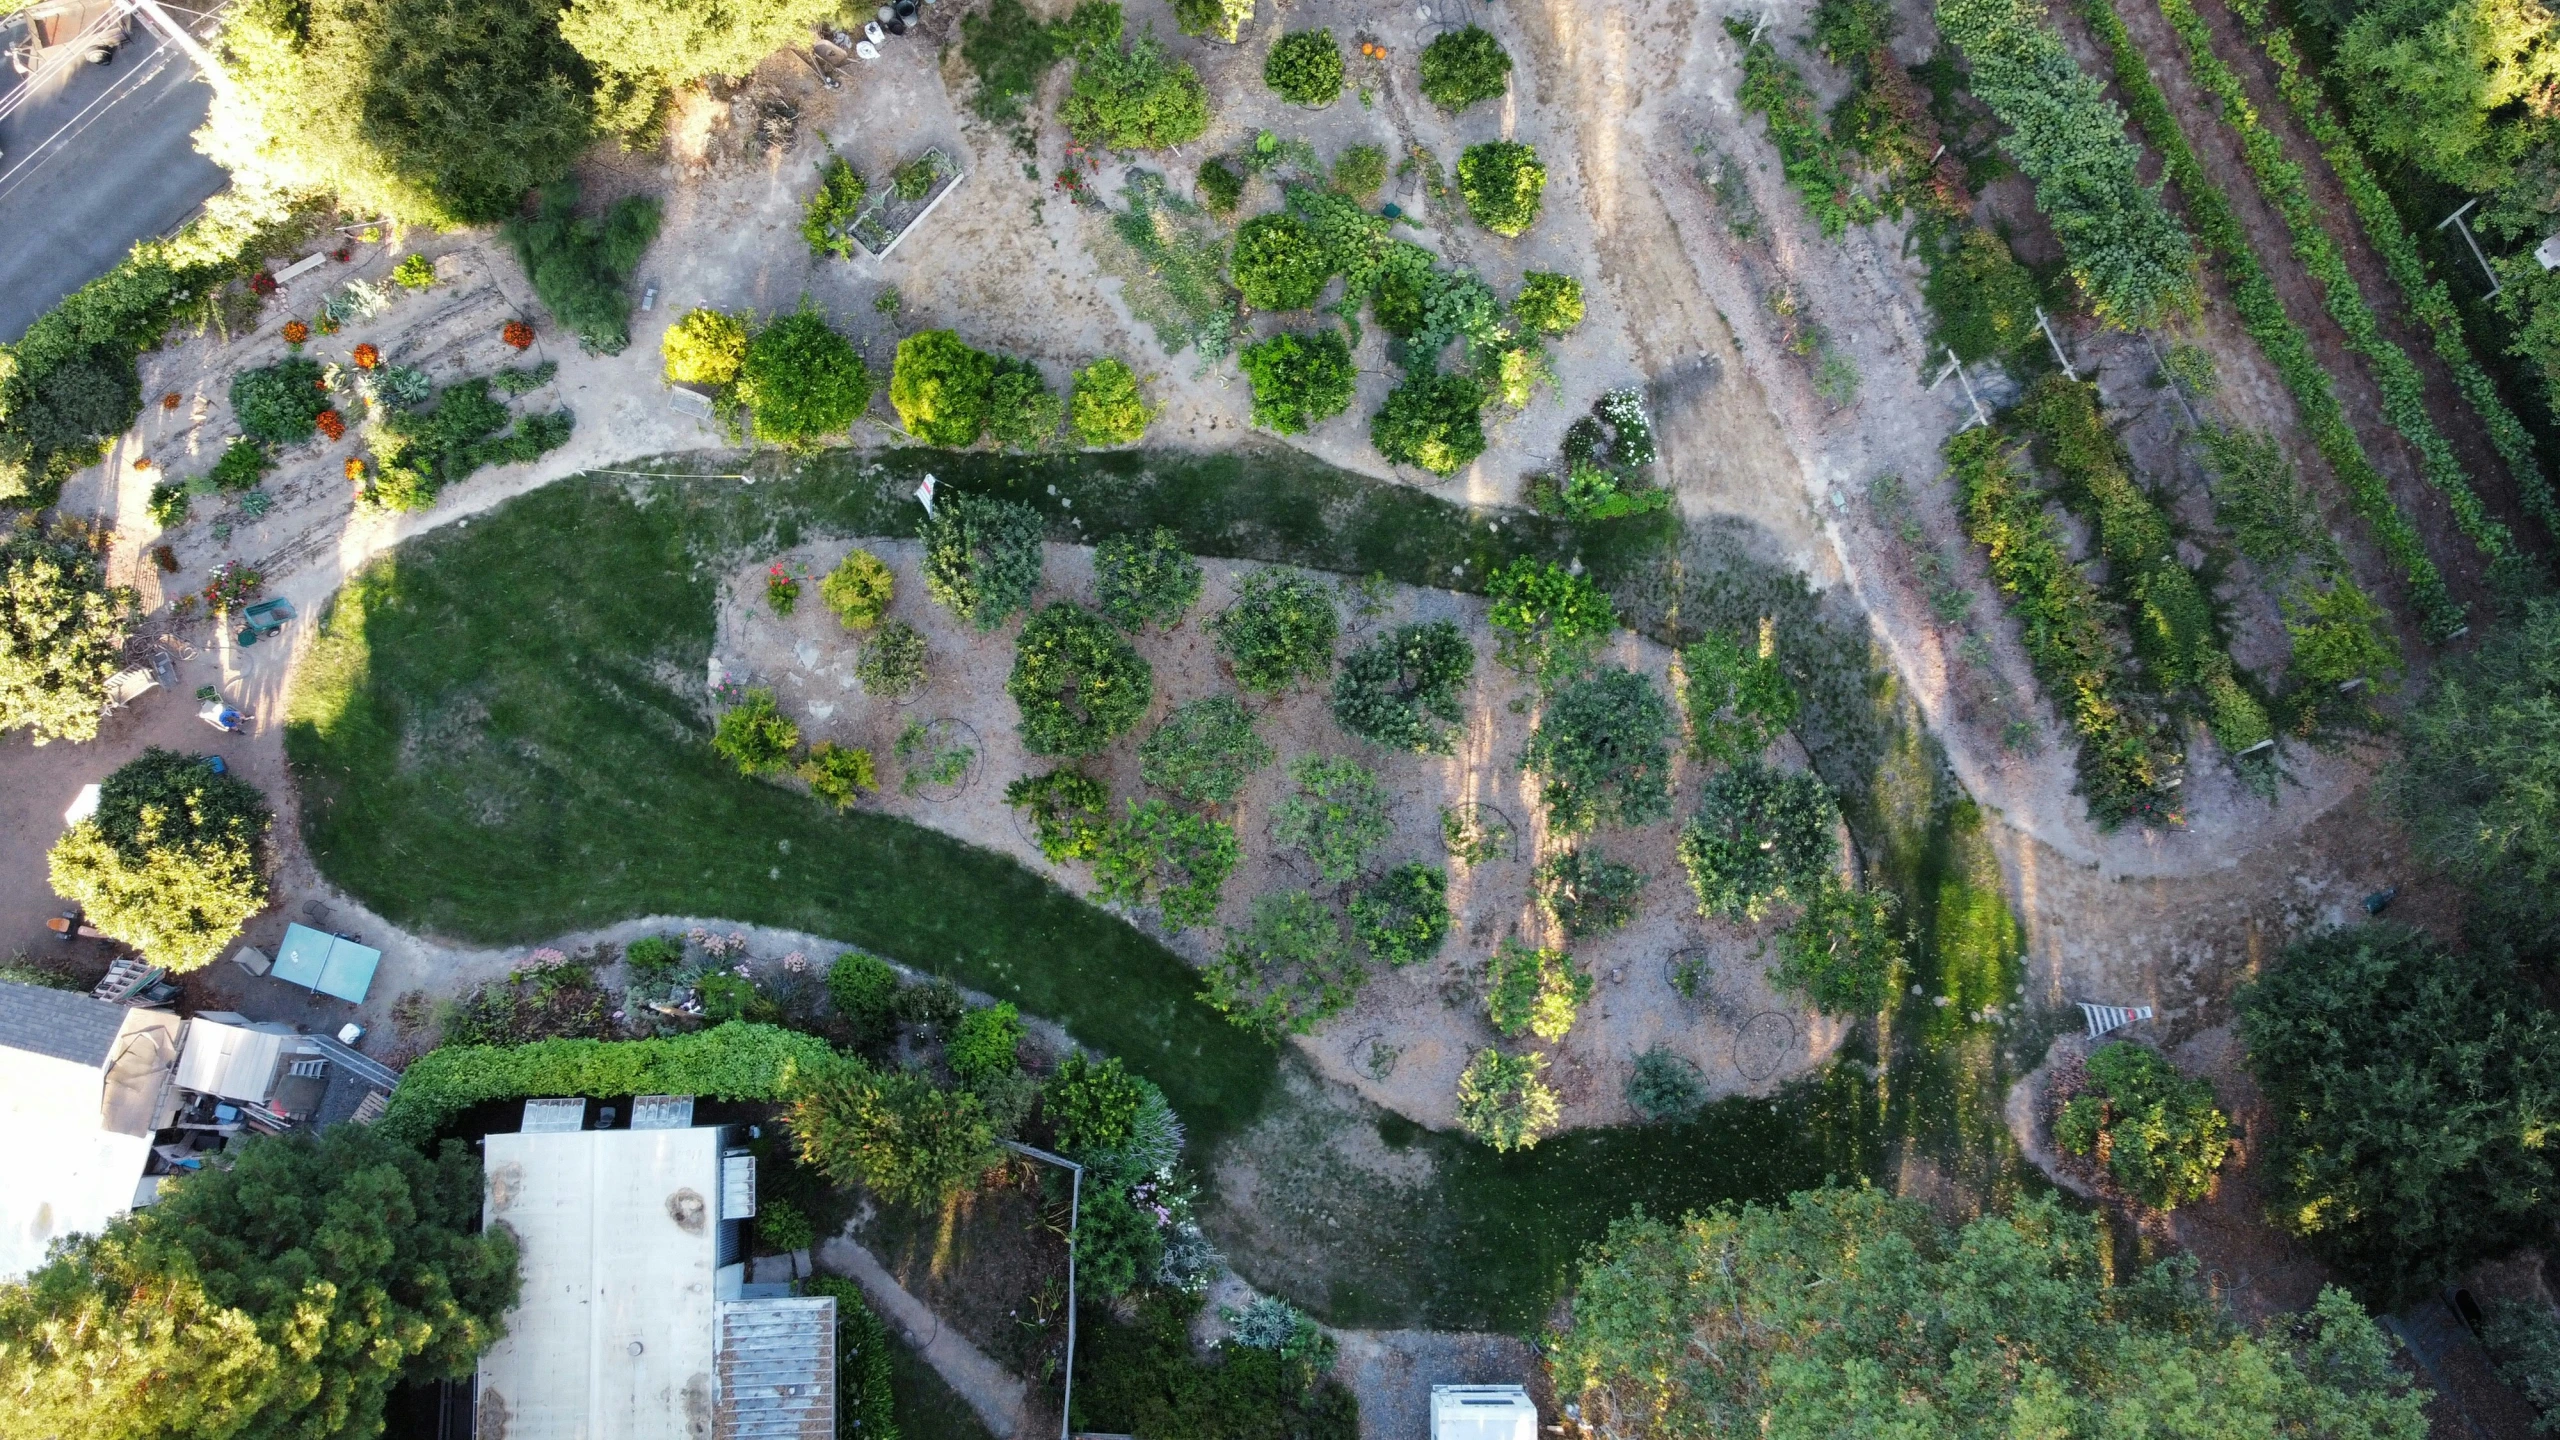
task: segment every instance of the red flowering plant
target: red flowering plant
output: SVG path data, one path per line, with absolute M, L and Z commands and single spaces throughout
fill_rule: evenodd
M 792 614 L 801 593 L 802 581 L 781 563 L 770 566 L 766 586 L 766 593 L 769 605 L 777 615 L 787 617 Z
M 377 347 L 370 343 L 361 343 L 354 347 L 351 358 L 358 369 L 369 371 L 377 367 L 381 358 Z
M 315 426 L 329 441 L 334 442 L 343 438 L 347 428 L 344 420 L 335 409 L 324 409 L 315 418 Z
M 502 328 L 502 341 L 515 350 L 527 350 L 533 343 L 535 337 L 533 327 L 527 322 L 520 320 L 508 320 Z
M 227 561 L 214 571 L 202 593 L 204 606 L 217 613 L 226 613 L 245 604 L 256 596 L 263 585 L 263 575 L 236 560 Z
M 282 338 L 290 345 L 300 346 L 310 338 L 311 332 L 310 326 L 301 319 L 294 319 L 286 322 L 282 329 Z
M 249 281 L 249 288 L 253 294 L 262 298 L 274 293 L 278 287 L 277 282 L 271 273 L 261 270 L 252 276 Z

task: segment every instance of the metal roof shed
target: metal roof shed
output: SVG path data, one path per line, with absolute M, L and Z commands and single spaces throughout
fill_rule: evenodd
M 1537 1440 L 1538 1414 L 1524 1387 L 1517 1385 L 1433 1385 L 1431 1393 L 1432 1440 Z
M 205 1012 L 189 1021 L 175 1083 L 182 1089 L 236 1101 L 263 1104 L 272 1096 L 277 1069 L 287 1046 L 299 1042 L 293 1027 L 275 1022 L 252 1022 L 232 1012 Z

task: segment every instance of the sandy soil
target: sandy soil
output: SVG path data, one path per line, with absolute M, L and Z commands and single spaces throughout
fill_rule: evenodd
M 1568 846 L 1545 831 L 1536 783 L 1517 762 L 1535 720 L 1534 689 L 1492 662 L 1493 637 L 1481 598 L 1392 586 L 1373 615 L 1346 611 L 1345 651 L 1369 634 L 1418 619 L 1451 619 L 1465 628 L 1480 656 L 1461 741 L 1449 758 L 1393 754 L 1346 735 L 1332 719 L 1326 693 L 1303 686 L 1274 702 L 1248 696 L 1260 733 L 1279 755 L 1224 812 L 1245 851 L 1214 924 L 1164 937 L 1195 964 L 1212 960 L 1223 943 L 1218 927 L 1243 925 L 1254 896 L 1316 884 L 1297 857 L 1278 854 L 1268 835 L 1271 808 L 1293 791 L 1285 770 L 1305 754 L 1355 755 L 1375 770 L 1393 800 L 1397 831 L 1373 864 L 1447 860 L 1439 826 L 1444 805 L 1489 805 L 1508 817 L 1519 838 L 1514 857 L 1473 867 L 1450 863 L 1453 936 L 1436 961 L 1376 974 L 1352 1009 L 1297 1042 L 1324 1074 L 1371 1100 L 1438 1129 L 1453 1125 L 1456 1078 L 1472 1054 L 1497 1039 L 1482 1013 L 1480 973 L 1503 938 L 1568 949 L 1599 983 L 1596 999 L 1550 1056 L 1567 1128 L 1630 1120 L 1621 1091 L 1636 1054 L 1661 1044 L 1696 1064 L 1711 1094 L 1763 1093 L 1827 1060 L 1846 1030 L 1771 992 L 1759 952 L 1787 916 L 1748 926 L 1701 918 L 1673 852 L 1677 819 L 1591 837 L 1583 844 L 1645 872 L 1639 916 L 1626 929 L 1569 943 L 1532 899 L 1530 873 L 1538 858 Z M 793 616 L 777 617 L 764 599 L 767 561 L 743 564 L 724 587 L 714 654 L 729 681 L 772 686 L 808 740 L 867 747 L 881 760 L 883 794 L 867 803 L 1014 856 L 1080 894 L 1091 889 L 1084 865 L 1057 866 L 1040 855 L 1027 824 L 1000 799 L 1011 778 L 1055 767 L 1021 751 L 1015 706 L 1004 692 L 1019 620 L 983 637 L 925 596 L 918 543 L 869 541 L 864 546 L 891 564 L 899 587 L 891 613 L 927 635 L 931 681 L 924 692 L 896 703 L 863 695 L 852 675 L 859 646 L 807 586 Z M 1136 638 L 1157 679 L 1147 720 L 1086 767 L 1127 799 L 1142 796 L 1136 745 L 1179 702 L 1234 691 L 1207 625 L 1252 565 L 1208 561 L 1202 602 L 1173 632 Z M 949 719 L 975 736 L 979 758 L 958 795 L 904 795 L 890 749 L 908 724 Z M 1091 551 L 1052 544 L 1036 604 L 1091 597 Z M 1611 658 L 1668 686 L 1668 649 L 1623 632 Z M 801 574 L 825 574 L 853 545 L 826 540 L 773 557 Z M 1675 818 L 1690 814 L 1703 772 L 1684 758 L 1674 766 Z M 1712 970 L 1692 1001 L 1672 987 L 1670 969 L 1694 954 Z M 1801 768 L 1802 753 L 1790 739 L 1773 748 L 1773 761 Z M 1151 909 L 1133 917 L 1161 936 Z

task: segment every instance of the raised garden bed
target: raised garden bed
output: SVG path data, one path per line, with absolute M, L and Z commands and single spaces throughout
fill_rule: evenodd
M 851 225 L 849 234 L 873 260 L 885 258 L 965 177 L 965 173 L 936 147 L 928 149 L 909 164 L 929 167 L 933 181 L 920 198 L 903 198 L 894 183 L 885 182 L 872 191 L 869 199 Z

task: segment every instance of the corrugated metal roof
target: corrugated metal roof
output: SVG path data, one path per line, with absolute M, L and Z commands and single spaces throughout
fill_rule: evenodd
M 103 1068 L 112 1053 L 125 1018 L 124 1007 L 82 994 L 9 982 L 0 982 L 0 1046 L 77 1064 Z
M 692 1127 L 695 1096 L 642 1095 L 634 1098 L 630 1126 L 632 1130 L 683 1129 Z
M 720 1302 L 717 1307 L 719 1395 L 715 1411 L 715 1440 L 833 1440 L 835 1432 L 836 1322 L 835 1303 L 831 1296 Z
M 724 1156 L 722 1167 L 722 1192 L 720 1216 L 723 1220 L 753 1218 L 757 1213 L 756 1161 L 753 1154 L 745 1151 L 731 1151 Z
M 525 1101 L 520 1129 L 523 1134 L 575 1133 L 583 1130 L 588 1104 L 585 1098 L 533 1098 Z

